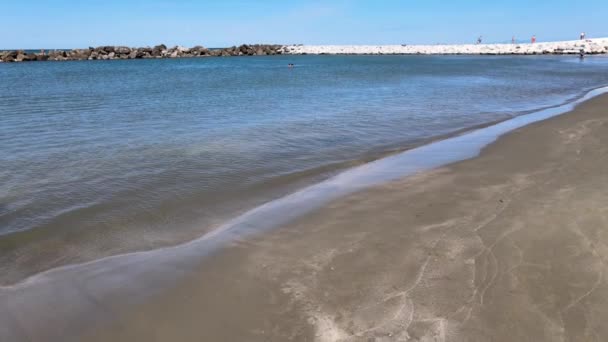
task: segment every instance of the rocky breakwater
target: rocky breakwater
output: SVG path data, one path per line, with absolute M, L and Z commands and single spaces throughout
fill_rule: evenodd
M 381 55 L 479 55 L 534 55 L 553 54 L 557 55 L 568 54 L 578 54 L 582 51 L 586 54 L 608 54 L 608 38 L 597 38 L 584 40 L 565 41 L 519 44 L 472 44 L 450 45 L 356 45 L 295 45 L 285 46 L 284 53 L 289 54 L 324 54 Z
M 79 60 L 106 60 L 129 59 L 170 58 L 218 57 L 229 56 L 254 56 L 277 55 L 283 53 L 283 45 L 276 45 L 260 44 L 235 46 L 227 48 L 215 49 L 209 49 L 202 46 L 197 46 L 190 48 L 179 46 L 169 48 L 163 44 L 152 47 L 146 47 L 134 48 L 123 46 L 110 46 L 90 47 L 86 49 L 60 50 L 33 52 L 27 52 L 23 50 L 0 51 L 0 62 L 56 61 Z

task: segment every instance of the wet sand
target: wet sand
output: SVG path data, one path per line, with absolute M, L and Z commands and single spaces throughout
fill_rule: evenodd
M 608 337 L 608 286 L 604 274 L 608 260 L 608 95 L 603 95 L 578 106 L 573 112 L 518 129 L 483 150 L 481 156 L 347 196 L 272 232 L 241 240 L 206 259 L 173 288 L 128 311 L 112 312 L 116 323 L 103 323 L 85 333 L 81 340 L 94 341 L 408 341 L 605 341 Z

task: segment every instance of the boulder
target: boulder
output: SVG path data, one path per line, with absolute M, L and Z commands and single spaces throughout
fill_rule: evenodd
M 131 49 L 129 47 L 123 46 L 119 46 L 117 47 L 116 47 L 114 52 L 118 54 L 129 54 L 131 53 Z
M 74 49 L 66 54 L 69 59 L 81 60 L 88 59 L 91 53 L 91 50 Z
M 49 58 L 49 56 L 44 54 L 37 54 L 36 56 L 36 60 L 39 61 L 47 61 Z
M 210 50 L 209 53 L 210 56 L 220 56 L 222 51 L 217 49 L 215 50 Z
M 163 44 L 155 46 L 152 50 L 151 53 L 152 56 L 161 56 L 163 51 L 167 50 L 167 47 Z
M 209 50 L 206 48 L 202 46 L 196 46 L 190 49 L 190 53 L 194 56 L 200 56 L 207 55 L 209 54 Z

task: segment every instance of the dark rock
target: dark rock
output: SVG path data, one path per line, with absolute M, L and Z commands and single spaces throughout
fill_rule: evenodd
M 49 56 L 44 54 L 37 54 L 36 56 L 36 60 L 39 61 L 47 61 L 49 58 Z
M 191 47 L 190 51 L 193 56 L 200 56 L 207 55 L 209 54 L 209 50 L 206 48 L 202 46 L 196 46 L 192 48 Z
M 131 53 L 131 49 L 128 47 L 124 46 L 120 46 L 115 48 L 114 52 L 118 54 L 129 54 Z
M 185 58 L 205 56 L 228 56 L 275 55 L 283 53 L 283 46 L 279 45 L 263 44 L 233 46 L 221 49 L 210 50 L 202 46 L 198 45 L 191 48 L 176 46 L 168 48 L 163 44 L 152 47 L 131 48 L 124 46 L 106 46 L 90 47 L 87 49 L 75 49 L 67 51 L 51 51 L 46 54 L 42 53 L 38 54 L 28 54 L 21 50 L 17 50 L 0 52 L 0 61 L 31 61 L 54 60 L 64 60 L 127 59 L 150 58 Z
M 162 44 L 154 47 L 151 52 L 151 55 L 157 57 L 157 56 L 161 56 L 164 53 L 162 52 L 167 50 L 167 47 L 163 44 Z

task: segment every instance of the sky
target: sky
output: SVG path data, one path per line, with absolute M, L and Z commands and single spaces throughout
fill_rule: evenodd
M 250 43 L 303 44 L 403 44 L 472 43 L 482 34 L 484 42 L 510 42 L 512 37 L 527 41 L 534 33 L 540 41 L 577 39 L 580 32 L 585 31 L 588 37 L 608 37 L 608 0 L 575 1 L 571 0 L 441 0 L 282 0 L 224 0 L 220 1 L 200 0 L 0 0 L 0 49 L 71 48 L 105 45 L 150 46 L 162 43 L 169 45 L 220 47 Z

